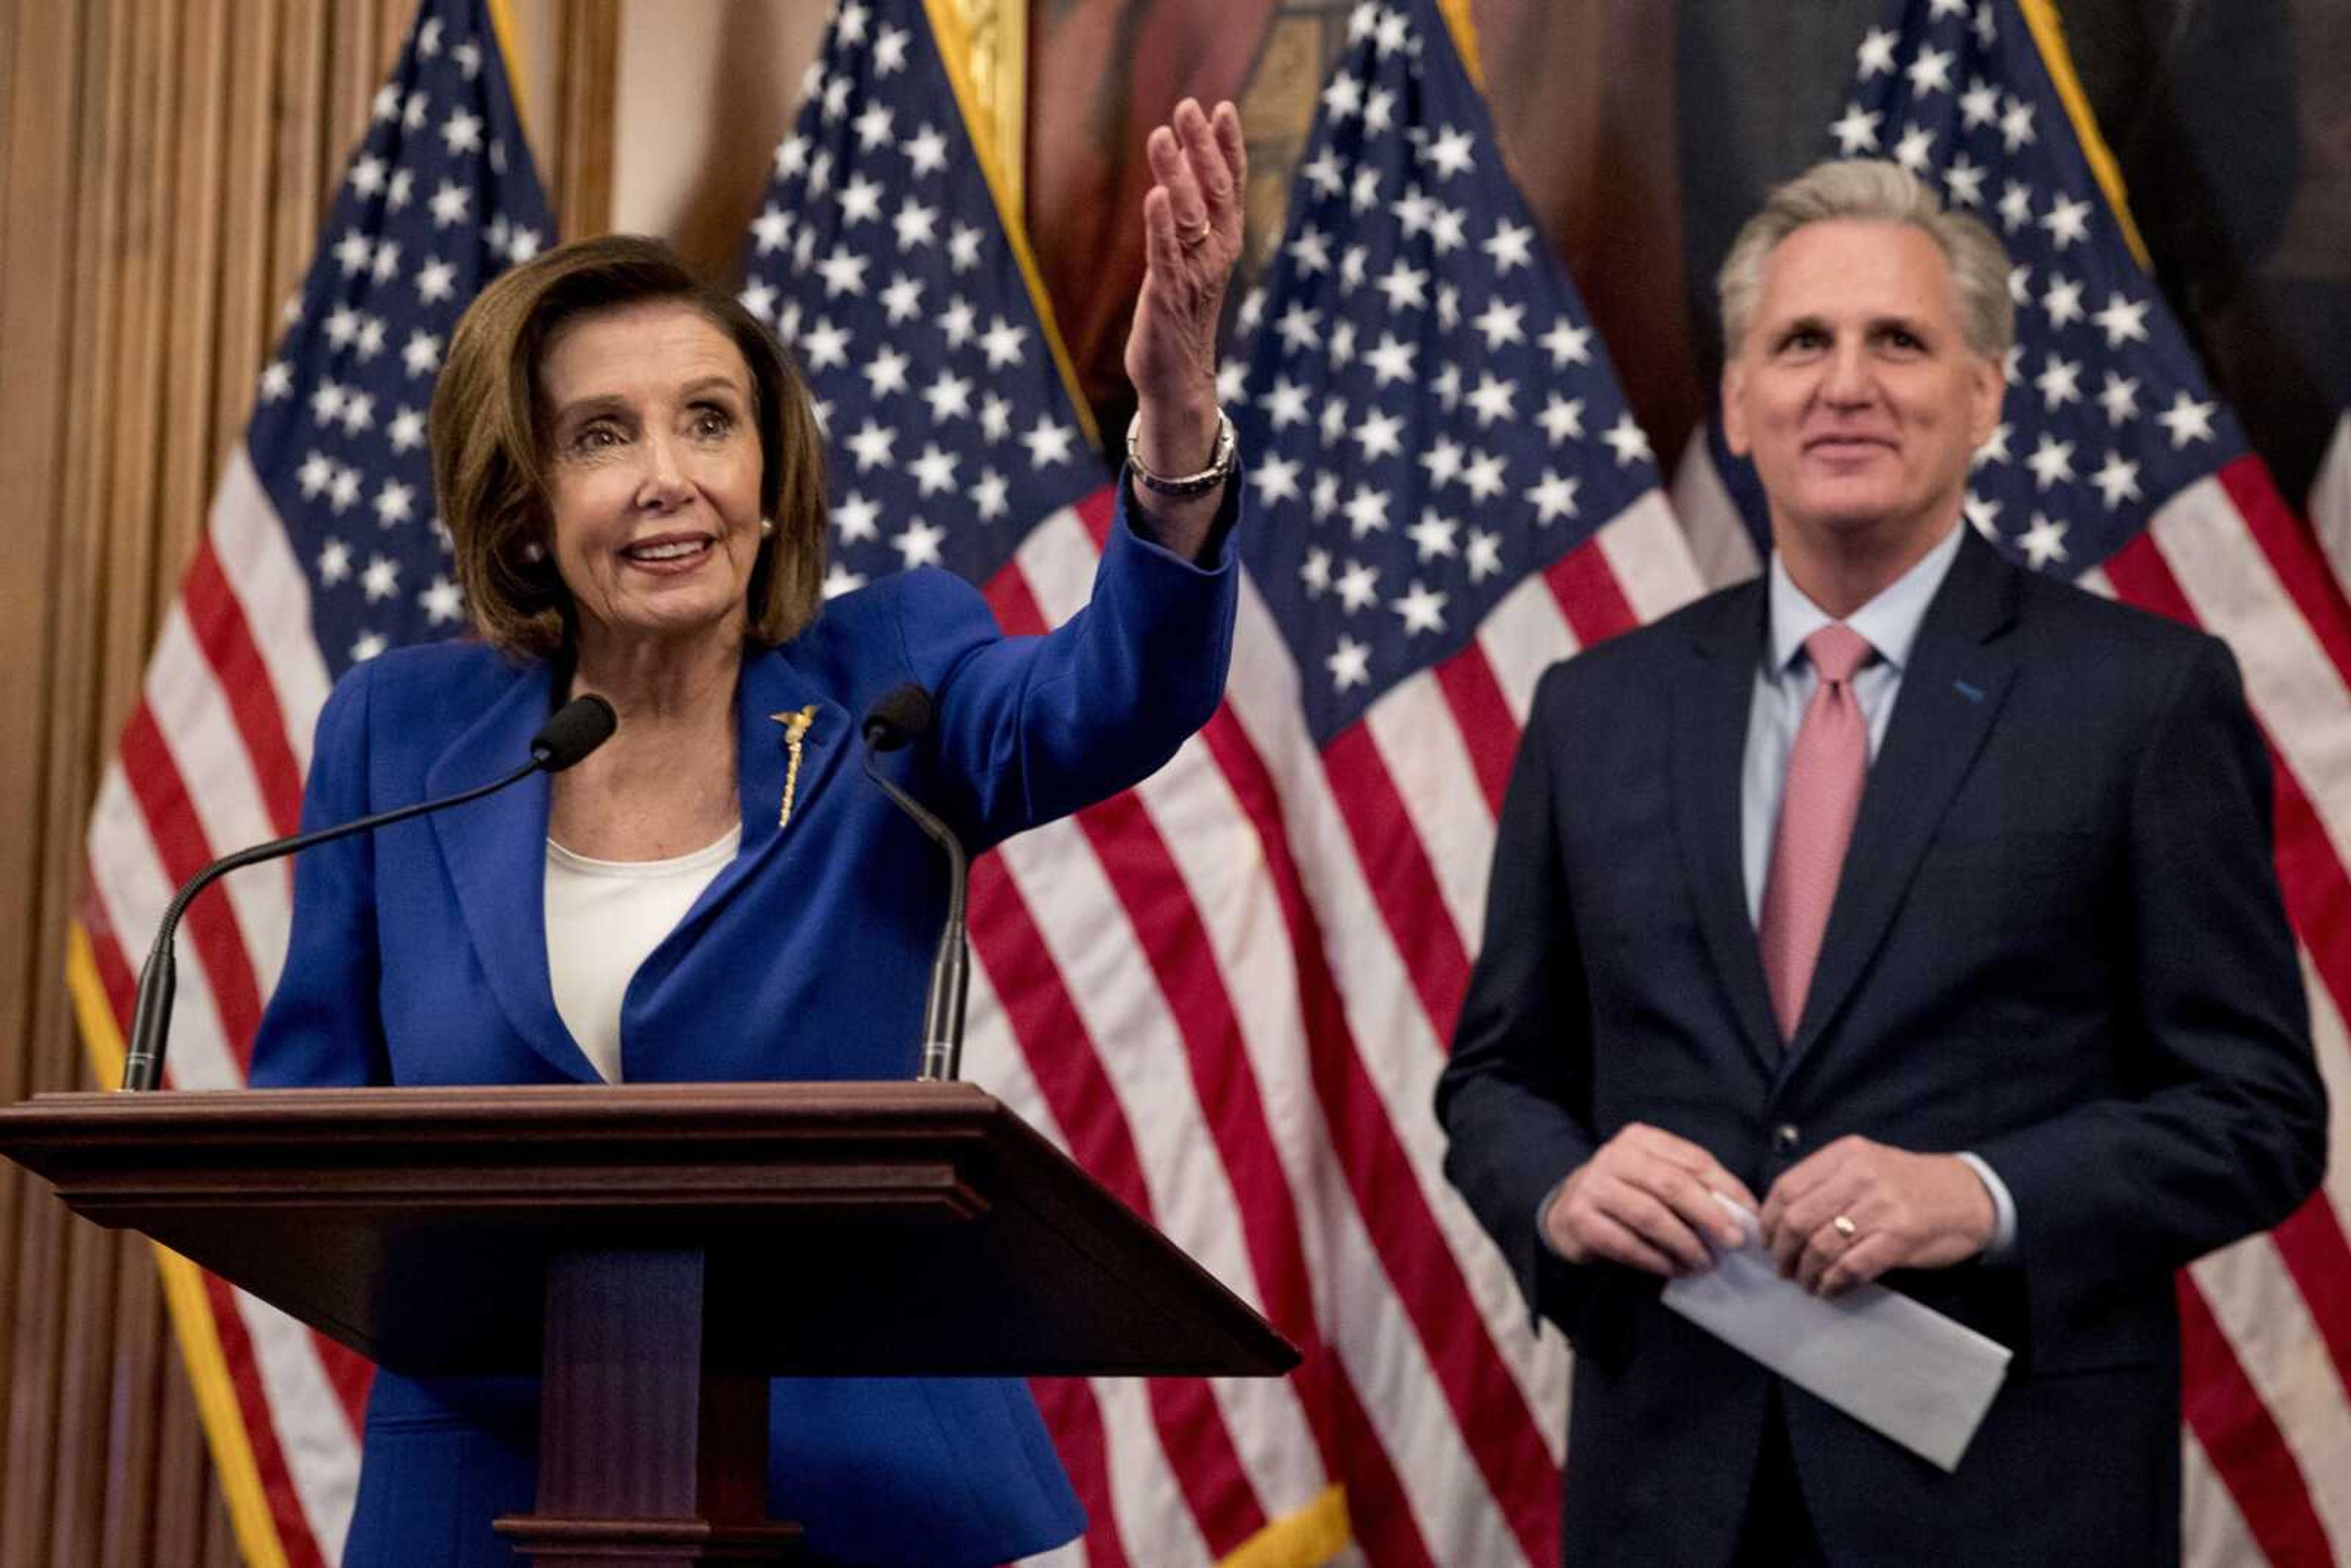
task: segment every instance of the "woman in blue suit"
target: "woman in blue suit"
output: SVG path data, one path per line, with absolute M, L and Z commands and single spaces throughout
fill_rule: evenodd
M 858 718 L 881 694 L 911 680 L 935 694 L 937 718 L 901 778 L 977 848 L 1104 797 L 1153 770 L 1211 715 L 1224 685 L 1238 590 L 1228 536 L 1241 500 L 1213 382 L 1217 310 L 1240 242 L 1241 132 L 1229 105 L 1208 116 L 1188 100 L 1152 140 L 1158 184 L 1144 204 L 1150 264 L 1126 356 L 1140 400 L 1129 471 L 1088 609 L 1046 637 L 1005 639 L 976 590 L 943 571 L 913 571 L 824 602 L 822 445 L 808 394 L 770 336 L 729 297 L 698 284 L 658 242 L 608 236 L 555 249 L 487 287 L 454 334 L 431 412 L 436 490 L 480 640 L 403 649 L 354 667 L 320 715 L 305 825 L 344 820 L 489 779 L 512 765 L 553 706 L 595 692 L 621 716 L 615 737 L 577 768 L 471 805 L 324 848 L 299 863 L 289 959 L 255 1046 L 256 1085 L 866 1079 L 909 1076 L 944 894 L 932 846 L 858 770 Z M 822 1559 L 877 1564 L 999 1563 L 1073 1537 L 1084 1521 L 1023 1385 L 997 1380 L 834 1379 L 778 1382 L 771 1400 L 771 1511 L 799 1521 Z M 346 1565 L 512 1563 L 490 1520 L 530 1509 L 536 1473 L 536 1385 L 526 1380 L 419 1380 L 377 1374 Z

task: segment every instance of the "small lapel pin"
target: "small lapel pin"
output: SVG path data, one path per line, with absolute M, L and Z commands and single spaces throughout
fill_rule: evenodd
M 1984 699 L 1985 695 L 1982 689 L 1963 679 L 1954 679 L 1953 689 L 1972 703 L 1980 704 Z
M 802 762 L 804 742 L 818 710 L 814 704 L 798 709 L 771 714 L 770 718 L 784 727 L 784 738 L 788 753 L 787 773 L 782 790 L 778 823 L 779 831 L 788 826 L 793 810 L 798 777 Z

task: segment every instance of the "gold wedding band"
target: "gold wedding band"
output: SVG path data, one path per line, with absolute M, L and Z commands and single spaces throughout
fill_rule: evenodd
M 1178 241 L 1187 248 L 1196 247 L 1207 240 L 1212 232 L 1212 225 L 1204 222 L 1196 231 L 1178 230 Z
M 1849 1244 L 1856 1237 L 1858 1228 L 1855 1223 L 1848 1215 L 1839 1214 L 1831 1220 L 1831 1227 Z

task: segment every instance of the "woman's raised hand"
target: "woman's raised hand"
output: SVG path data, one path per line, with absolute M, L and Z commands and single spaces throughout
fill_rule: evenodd
M 1218 103 L 1212 115 L 1189 98 L 1179 103 L 1169 123 L 1152 131 L 1146 147 L 1155 183 L 1144 200 L 1147 268 L 1125 350 L 1124 366 L 1138 397 L 1137 455 L 1146 467 L 1159 474 L 1186 474 L 1207 467 L 1214 450 L 1217 430 L 1217 332 L 1228 283 L 1241 252 L 1246 163 L 1240 120 L 1230 102 Z

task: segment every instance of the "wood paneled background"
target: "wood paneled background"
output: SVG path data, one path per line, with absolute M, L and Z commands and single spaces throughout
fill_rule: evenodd
M 413 0 L 0 0 L 0 533 L 9 559 L 0 571 L 0 1101 L 90 1082 L 62 985 L 64 949 L 89 804 L 207 509 L 220 460 L 242 430 L 284 299 L 297 290 L 334 181 L 414 15 Z M 70 1219 L 40 1185 L 0 1161 L 0 1563 L 12 1568 L 227 1568 L 237 1556 L 145 1245 Z M 540 168 L 567 225 L 600 226 L 609 198 L 611 103 L 618 0 L 542 0 L 515 5 L 527 60 L 524 106 Z

